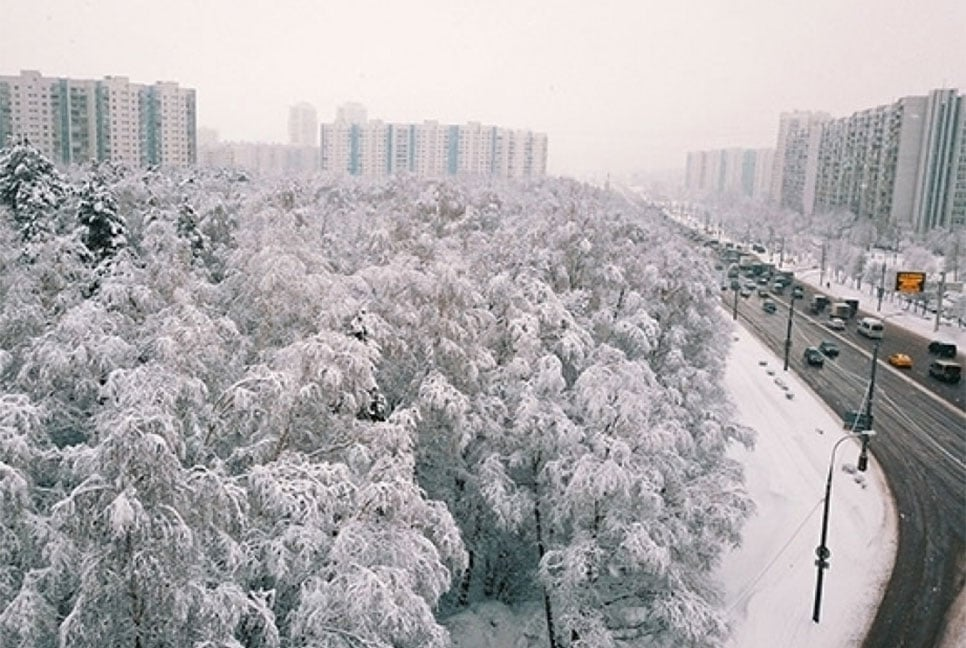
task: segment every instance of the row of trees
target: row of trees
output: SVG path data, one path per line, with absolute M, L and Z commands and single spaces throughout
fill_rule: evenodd
M 900 223 L 876 222 L 859 218 L 847 210 L 803 215 L 785 208 L 777 208 L 758 201 L 730 196 L 708 197 L 699 201 L 710 226 L 723 229 L 730 236 L 749 241 L 763 242 L 776 252 L 782 244 L 787 256 L 819 260 L 824 245 L 826 266 L 831 273 L 861 282 L 874 264 L 869 262 L 868 251 L 874 248 L 900 254 L 909 269 L 917 269 L 931 274 L 946 271 L 949 276 L 966 276 L 966 228 L 955 226 L 950 229 L 938 228 L 925 233 L 917 233 Z
M 0 152 L 0 646 L 446 646 L 445 617 L 482 600 L 545 601 L 549 646 L 716 645 L 728 632 L 710 571 L 751 510 L 737 465 L 724 454 L 730 442 L 751 443 L 750 432 L 735 425 L 720 380 L 728 338 L 716 301 L 715 277 L 659 218 L 604 192 L 562 179 L 510 185 L 398 178 L 378 183 L 324 180 L 275 187 L 232 173 L 133 171 L 106 165 L 59 173 L 34 148 L 22 143 Z

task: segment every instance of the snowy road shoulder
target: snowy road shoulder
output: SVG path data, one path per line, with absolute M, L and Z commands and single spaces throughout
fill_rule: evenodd
M 825 572 L 820 624 L 811 621 L 816 581 L 815 553 L 821 530 L 822 504 L 832 447 L 844 434 L 839 418 L 825 406 L 793 372 L 782 372 L 782 362 L 742 328 L 737 328 L 725 380 L 737 408 L 737 419 L 757 431 L 757 445 L 751 452 L 736 446 L 731 454 L 745 465 L 747 487 L 757 506 L 757 514 L 746 524 L 743 546 L 727 555 L 716 575 L 725 586 L 725 601 L 735 630 L 728 646 L 747 648 L 781 645 L 785 648 L 858 645 L 874 615 L 894 562 L 897 528 L 894 508 L 882 473 L 873 457 L 865 474 L 855 470 L 859 449 L 858 442 L 842 442 L 835 456 L 827 547 L 831 550 L 830 567 Z

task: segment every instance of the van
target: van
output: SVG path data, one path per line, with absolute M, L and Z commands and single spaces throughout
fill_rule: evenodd
M 871 339 L 883 339 L 884 325 L 880 320 L 866 316 L 859 321 L 857 331 L 862 335 Z
M 957 347 L 955 343 L 933 340 L 928 345 L 929 352 L 938 356 L 941 358 L 954 358 L 957 354 Z
M 957 383 L 961 380 L 962 369 L 961 365 L 951 361 L 945 360 L 935 360 L 930 363 L 928 371 L 929 375 L 943 382 Z

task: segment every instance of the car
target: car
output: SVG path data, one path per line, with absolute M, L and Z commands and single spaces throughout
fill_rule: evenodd
M 795 299 L 802 299 L 804 296 L 804 292 L 802 286 L 795 286 L 792 291 L 792 297 Z
M 928 349 L 929 353 L 939 356 L 941 358 L 955 358 L 958 350 L 955 343 L 933 340 L 928 345 Z
M 833 358 L 838 356 L 840 352 L 839 348 L 835 342 L 826 340 L 824 340 L 818 345 L 818 350 L 823 354 L 828 357 Z
M 746 287 L 743 287 L 740 291 L 740 296 L 744 298 L 747 298 L 751 296 L 752 292 L 751 290 Z
M 836 330 L 845 330 L 846 326 L 844 320 L 840 318 L 836 317 L 830 317 L 826 324 L 829 329 Z
M 951 383 L 957 383 L 961 380 L 962 370 L 962 366 L 957 363 L 947 360 L 933 360 L 930 364 L 928 371 L 929 375 L 941 381 Z
M 898 368 L 911 368 L 913 364 L 912 358 L 904 353 L 899 352 L 891 354 L 888 358 L 888 363 Z
M 824 365 L 824 356 L 820 350 L 816 347 L 808 347 L 804 350 L 803 359 L 807 365 L 821 367 Z
M 762 304 L 763 310 L 768 313 L 775 313 L 777 309 L 777 305 L 773 300 L 769 299 L 765 299 Z
M 770 293 L 769 292 L 766 288 L 759 288 L 758 291 L 758 296 L 761 298 L 768 298 Z

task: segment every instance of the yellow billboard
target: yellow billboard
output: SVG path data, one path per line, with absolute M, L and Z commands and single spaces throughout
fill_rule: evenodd
M 895 290 L 902 293 L 923 293 L 926 278 L 925 272 L 903 271 L 898 271 L 896 275 Z

